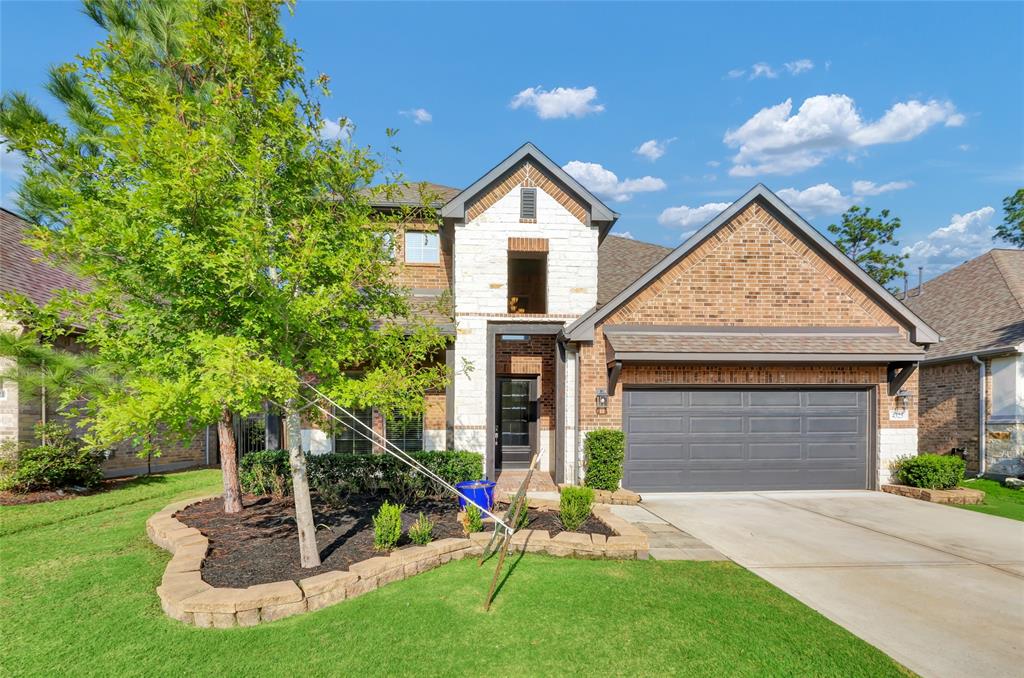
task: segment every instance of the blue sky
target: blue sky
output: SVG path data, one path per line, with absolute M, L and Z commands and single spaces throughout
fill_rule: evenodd
M 348 117 L 356 124 L 354 142 L 386 150 L 385 127 L 400 127 L 401 167 L 407 178 L 464 187 L 529 139 L 623 214 L 614 232 L 672 246 L 757 182 L 763 182 L 823 231 L 850 203 L 889 209 L 903 220 L 901 239 L 929 277 L 990 248 L 992 228 L 1002 219 L 1001 199 L 1024 185 L 1024 3 L 621 4 L 377 3 L 300 2 L 294 16 L 285 17 L 286 32 L 303 47 L 307 71 L 330 74 L 335 95 L 323 107 L 328 117 Z M 84 52 L 101 36 L 75 3 L 0 1 L 0 86 L 26 91 L 53 114 L 59 112 L 41 88 L 48 66 Z M 5 155 L 0 177 L 6 206 L 17 178 L 17 159 Z

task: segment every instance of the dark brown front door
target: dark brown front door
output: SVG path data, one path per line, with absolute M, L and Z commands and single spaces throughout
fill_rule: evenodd
M 528 469 L 535 445 L 537 412 L 536 378 L 529 378 L 498 377 L 496 410 L 497 434 L 497 466 L 502 469 Z

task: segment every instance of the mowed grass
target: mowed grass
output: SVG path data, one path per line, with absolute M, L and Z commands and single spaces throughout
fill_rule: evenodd
M 956 505 L 961 508 L 1022 521 L 1024 521 L 1024 490 L 1017 490 L 1008 488 L 993 480 L 980 479 L 963 482 L 964 487 L 981 490 L 986 493 L 984 503 L 976 505 Z
M 909 673 L 880 652 L 757 577 L 731 563 L 590 561 L 531 556 L 516 558 L 489 614 L 481 606 L 494 561 L 480 569 L 473 560 L 453 563 L 321 611 L 254 628 L 222 630 L 196 629 L 163 616 L 155 592 L 169 555 L 149 543 L 144 530 L 145 518 L 175 499 L 218 489 L 218 471 L 199 471 L 140 481 L 110 493 L 41 505 L 0 508 L 0 674 L 7 676 L 246 676 L 447 675 L 516 676 L 584 674 L 615 675 L 762 676 L 897 676 Z

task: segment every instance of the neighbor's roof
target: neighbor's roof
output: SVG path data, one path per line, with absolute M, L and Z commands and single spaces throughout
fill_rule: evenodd
M 363 189 L 364 194 L 370 196 L 370 203 L 376 207 L 406 207 L 429 206 L 438 209 L 460 193 L 460 189 L 430 182 L 405 182 L 392 185 L 390 189 L 385 191 L 381 185 Z
M 606 304 L 597 306 L 569 325 L 563 333 L 568 340 L 593 341 L 595 326 L 602 321 L 644 289 L 716 232 L 754 201 L 759 201 L 777 214 L 779 218 L 789 223 L 808 245 L 833 264 L 837 270 L 844 271 L 867 293 L 895 316 L 902 318 L 912 332 L 912 341 L 923 344 L 932 343 L 938 340 L 938 334 L 871 277 L 776 195 L 762 184 L 757 184 L 647 271 L 617 294 Z
M 612 360 L 668 362 L 694 361 L 779 362 L 814 360 L 827 360 L 831 362 L 883 362 L 920 360 L 924 354 L 923 349 L 904 338 L 896 328 L 806 328 L 712 327 L 708 326 L 682 327 L 623 325 L 604 326 L 604 334 L 612 350 Z
M 926 362 L 959 358 L 977 354 L 1019 350 L 1024 341 L 1024 250 L 994 249 L 924 283 L 920 294 L 910 296 L 903 302 L 939 332 L 942 339 L 928 350 Z
M 29 234 L 30 224 L 20 216 L 4 208 L 0 208 L 0 294 L 12 292 L 24 295 L 37 305 L 44 305 L 62 289 L 85 291 L 89 290 L 89 285 L 80 278 L 45 261 L 42 254 L 22 243 Z
M 598 286 L 597 303 L 600 307 L 609 301 L 672 251 L 669 247 L 643 242 L 620 236 L 610 235 L 600 245 L 598 251 Z

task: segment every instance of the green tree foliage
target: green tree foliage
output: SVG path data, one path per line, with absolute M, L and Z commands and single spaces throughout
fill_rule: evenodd
M 883 286 L 904 275 L 904 262 L 907 256 L 894 251 L 900 243 L 894 236 L 902 224 L 898 217 L 889 218 L 890 212 L 884 209 L 879 212 L 877 217 L 871 215 L 871 208 L 854 205 L 843 214 L 841 224 L 833 224 L 828 227 L 828 231 L 835 236 L 835 244 L 876 281 Z
M 1004 222 L 997 227 L 994 239 L 1003 240 L 1019 248 L 1024 248 L 1024 187 L 1017 190 L 1014 194 L 1003 198 Z
M 410 412 L 421 406 L 424 389 L 442 386 L 448 377 L 443 362 L 431 360 L 445 340 L 436 330 L 410 317 L 405 292 L 394 284 L 387 233 L 402 214 L 383 217 L 370 208 L 367 188 L 383 170 L 375 153 L 326 135 L 318 96 L 329 94 L 327 76 L 306 77 L 297 46 L 285 39 L 279 21 L 281 3 L 270 0 L 164 0 L 142 3 L 125 0 L 92 0 L 85 9 L 107 32 L 107 38 L 77 62 L 53 68 L 48 90 L 64 104 L 68 125 L 48 118 L 21 93 L 5 94 L 0 107 L 0 130 L 11 147 L 27 156 L 18 205 L 36 225 L 31 245 L 94 282 L 92 291 L 61 295 L 58 313 L 84 329 L 83 342 L 106 360 L 123 368 L 124 378 L 92 401 L 84 418 L 94 445 L 130 436 L 145 441 L 157 425 L 180 431 L 219 419 L 226 411 L 253 412 L 268 399 L 285 410 L 302 565 L 319 565 L 301 440 L 300 417 L 312 383 L 344 404 Z

